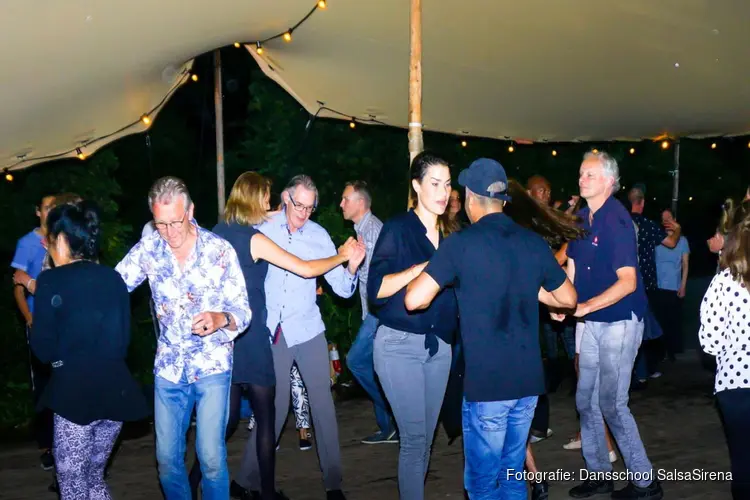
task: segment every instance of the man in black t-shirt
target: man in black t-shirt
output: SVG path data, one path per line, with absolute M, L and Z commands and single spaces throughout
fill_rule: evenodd
M 459 175 L 459 183 L 466 188 L 466 210 L 472 225 L 444 240 L 421 275 L 408 286 L 405 303 L 408 310 L 425 309 L 443 287 L 454 286 L 457 294 L 466 366 L 465 372 L 463 413 L 465 465 L 465 487 L 471 497 L 493 497 L 503 490 L 525 494 L 526 488 L 523 471 L 527 438 L 538 395 L 545 392 L 544 380 L 538 333 L 538 301 L 559 308 L 574 308 L 576 303 L 576 292 L 545 242 L 540 236 L 518 225 L 502 213 L 505 203 L 510 201 L 507 191 L 508 181 L 503 167 L 492 159 L 479 159 Z

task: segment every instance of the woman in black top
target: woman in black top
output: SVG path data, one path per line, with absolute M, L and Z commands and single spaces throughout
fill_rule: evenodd
M 304 261 L 282 249 L 252 226 L 265 222 L 269 214 L 271 182 L 255 172 L 244 172 L 236 181 L 229 196 L 224 213 L 224 220 L 213 228 L 214 232 L 232 244 L 236 251 L 242 268 L 248 293 L 249 302 L 253 315 L 249 328 L 235 339 L 229 420 L 227 425 L 226 440 L 236 431 L 239 419 L 241 398 L 244 391 L 248 393 L 256 424 L 249 438 L 246 453 L 252 453 L 253 447 L 259 463 L 261 491 L 260 498 L 267 500 L 284 497 L 274 492 L 274 468 L 276 439 L 274 426 L 275 414 L 275 374 L 271 349 L 271 333 L 267 326 L 267 315 L 264 285 L 269 263 L 304 277 L 314 277 L 325 273 L 349 260 L 351 253 L 360 245 L 351 238 L 339 250 L 338 255 L 325 259 Z M 194 498 L 200 479 L 200 470 L 197 461 L 190 475 Z M 252 494 L 233 481 L 231 490 L 241 498 L 254 498 Z
M 36 285 L 36 305 L 30 343 L 36 356 L 53 367 L 52 376 L 39 402 L 39 406 L 50 408 L 54 413 L 54 455 L 61 499 L 93 498 L 110 499 L 104 476 L 104 469 L 123 422 L 138 420 L 149 414 L 146 401 L 137 383 L 131 375 L 125 361 L 130 340 L 130 306 L 128 290 L 119 274 L 112 269 L 94 262 L 98 253 L 100 233 L 98 212 L 91 203 L 82 202 L 77 204 L 56 206 L 48 215 L 48 250 L 55 267 L 41 273 Z
M 400 497 L 405 500 L 422 500 L 424 496 L 424 481 L 428 468 L 431 444 L 447 385 L 451 363 L 451 346 L 457 325 L 458 310 L 453 288 L 441 291 L 428 309 L 415 313 L 408 312 L 404 305 L 405 288 L 422 270 L 443 239 L 439 219 L 446 211 L 451 191 L 450 171 L 445 161 L 427 152 L 416 156 L 411 167 L 411 198 L 416 201 L 415 208 L 386 222 L 375 246 L 370 266 L 367 293 L 380 324 L 374 342 L 374 365 L 398 426 L 400 438 L 399 481 Z

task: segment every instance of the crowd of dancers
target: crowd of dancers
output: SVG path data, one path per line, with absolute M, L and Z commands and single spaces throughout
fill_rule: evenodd
M 410 210 L 383 223 L 370 211 L 371 197 L 365 182 L 347 183 L 339 206 L 358 234 L 336 248 L 327 231 L 309 218 L 318 206 L 318 190 L 309 175 L 294 176 L 283 190 L 281 210 L 270 211 L 271 181 L 254 172 L 243 173 L 232 187 L 221 222 L 208 231 L 195 221 L 195 206 L 184 182 L 172 176 L 158 179 L 147 194 L 155 231 L 146 233 L 114 269 L 96 262 L 102 235 L 97 206 L 72 195 L 44 197 L 37 208 L 41 226 L 20 240 L 14 260 L 16 295 L 27 322 L 39 408 L 48 410 L 53 420 L 51 437 L 39 435 L 46 465 L 54 466 L 62 499 L 109 499 L 104 469 L 123 422 L 144 419 L 150 408 L 125 363 L 130 337 L 130 292 L 148 280 L 159 331 L 154 367 L 154 421 L 158 475 L 166 499 L 214 499 L 287 498 L 276 489 L 275 450 L 287 418 L 291 391 L 290 372 L 294 366 L 304 382 L 327 499 L 343 499 L 342 468 L 324 325 L 317 303 L 317 277 L 323 277 L 336 295 L 350 298 L 359 287 L 364 318 L 346 363 L 373 401 L 378 430 L 363 443 L 399 443 L 398 484 L 402 500 L 423 500 L 433 438 L 456 360 L 466 367 L 459 399 L 465 460 L 464 486 L 471 499 L 527 498 L 528 483 L 520 471 L 538 472 L 529 441 L 531 424 L 546 389 L 538 332 L 540 316 L 558 321 L 575 353 L 577 374 L 576 407 L 580 415 L 582 452 L 589 478 L 568 492 L 574 499 L 609 493 L 614 498 L 663 498 L 628 403 L 631 378 L 651 312 L 642 255 L 647 223 L 630 214 L 613 196 L 619 189 L 618 164 L 607 152 L 586 153 L 579 171 L 580 194 L 565 211 L 549 206 L 549 188 L 530 181 L 528 190 L 509 178 L 500 163 L 482 157 L 460 172 L 457 183 L 465 190 L 462 203 L 445 160 L 428 152 L 416 156 L 410 168 Z M 701 338 L 706 351 L 718 356 L 717 392 L 738 443 L 746 441 L 739 423 L 749 415 L 745 355 L 750 218 L 746 202 L 732 212 L 722 234 L 721 272 L 714 280 L 703 304 Z M 225 443 L 238 427 L 242 396 L 249 397 L 255 420 L 238 470 L 230 477 Z M 735 492 L 747 492 L 748 447 L 730 444 Z M 630 474 L 625 488 L 615 491 L 611 474 L 614 451 L 608 428 Z M 186 434 L 195 414 L 197 460 L 188 473 L 185 463 Z M 673 249 L 680 240 L 680 225 L 670 221 L 669 233 L 648 238 Z M 532 498 L 543 500 L 548 493 L 546 481 L 532 482 Z M 464 203 L 465 220 L 453 207 Z

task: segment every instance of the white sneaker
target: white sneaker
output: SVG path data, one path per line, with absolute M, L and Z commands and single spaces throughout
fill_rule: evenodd
M 531 433 L 530 442 L 533 444 L 548 438 L 552 436 L 554 434 L 553 433 L 552 429 L 548 428 L 545 436 L 537 436 Z
M 251 416 L 248 421 L 247 428 L 248 431 L 252 431 L 254 429 L 255 425 L 255 420 L 254 416 Z
M 572 438 L 569 442 L 564 445 L 563 446 L 564 449 L 569 450 L 577 450 L 581 449 L 582 445 L 580 439 Z
M 650 375 L 650 378 L 654 379 L 658 378 L 662 376 L 662 373 L 658 371 L 657 371 Z
M 618 459 L 616 452 L 613 450 L 611 451 L 609 451 L 609 459 L 611 463 L 613 463 L 617 461 Z

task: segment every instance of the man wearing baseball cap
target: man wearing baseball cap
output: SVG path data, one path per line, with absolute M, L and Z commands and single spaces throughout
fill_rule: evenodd
M 407 310 L 425 309 L 443 287 L 454 285 L 458 301 L 466 364 L 464 383 L 463 417 L 465 464 L 464 484 L 471 498 L 526 498 L 526 483 L 523 478 L 526 443 L 538 395 L 545 393 L 545 387 L 538 332 L 538 301 L 556 308 L 574 308 L 577 301 L 576 292 L 545 242 L 540 236 L 518 225 L 502 212 L 505 204 L 512 201 L 507 193 L 508 179 L 503 167 L 494 160 L 482 158 L 475 161 L 459 175 L 459 184 L 466 189 L 465 208 L 472 226 L 447 238 L 438 249 L 421 275 L 408 286 L 405 301 Z

